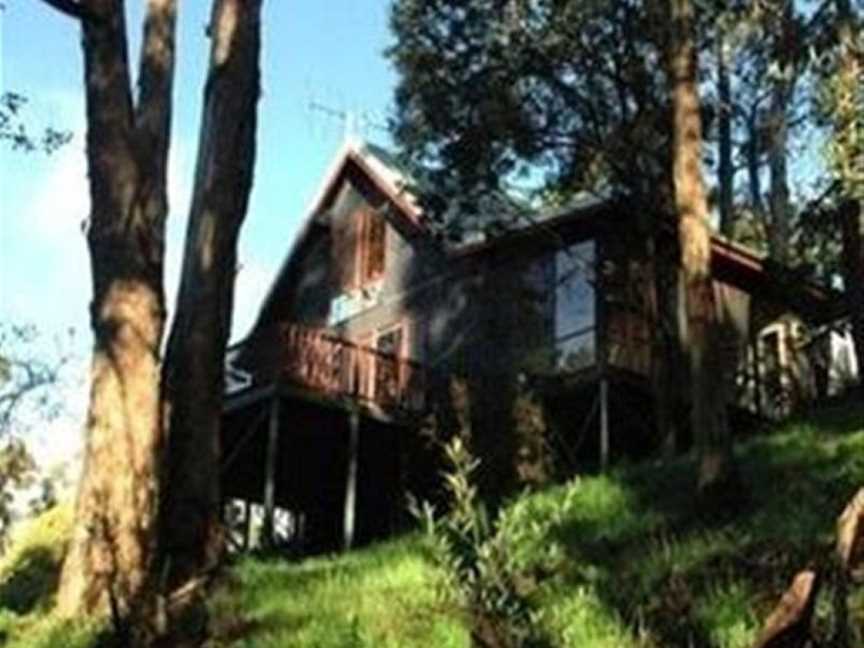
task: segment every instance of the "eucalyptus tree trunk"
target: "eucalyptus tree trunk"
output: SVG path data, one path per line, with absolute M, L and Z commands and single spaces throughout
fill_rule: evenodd
M 859 396 L 864 398 L 864 214 L 862 214 L 861 201 L 864 196 L 864 147 L 861 140 L 864 105 L 861 98 L 860 79 L 862 72 L 855 41 L 855 14 L 849 0 L 836 0 L 838 19 L 838 41 L 840 48 L 840 67 L 837 84 L 836 118 L 834 151 L 835 161 L 848 200 L 840 209 L 840 217 L 844 282 L 852 326 L 853 339 L 859 374 Z
M 745 150 L 747 170 L 748 185 L 751 206 L 759 222 L 764 222 L 765 217 L 762 196 L 762 191 L 760 174 L 761 162 L 761 147 L 762 149 L 759 109 L 760 101 L 755 101 L 748 111 L 746 126 L 747 130 L 747 138 Z
M 60 614 L 68 616 L 102 611 L 109 602 L 114 615 L 129 615 L 143 591 L 152 562 L 157 502 L 157 460 L 161 418 L 159 404 L 159 352 L 165 317 L 163 286 L 164 237 L 167 208 L 166 177 L 174 53 L 175 0 L 149 0 L 144 30 L 137 105 L 133 101 L 130 86 L 124 7 L 122 0 L 90 0 L 57 8 L 79 20 L 82 25 L 87 117 L 87 163 L 91 206 L 87 235 L 92 274 L 91 326 L 94 338 L 89 406 L 85 429 L 84 467 L 76 502 L 75 524 L 61 575 L 57 603 Z
M 733 211 L 734 170 L 733 165 L 732 128 L 732 98 L 728 58 L 728 44 L 724 26 L 720 25 L 717 37 L 717 76 L 719 108 L 718 113 L 719 161 L 718 169 L 719 191 L 719 209 L 720 219 L 719 230 L 725 236 L 731 238 L 734 232 Z
M 212 39 L 209 72 L 206 84 L 194 188 L 176 313 L 169 339 L 163 373 L 164 416 L 169 420 L 159 541 L 163 573 L 168 573 L 168 587 L 173 587 L 215 564 L 223 547 L 220 529 L 220 428 L 225 347 L 229 337 L 239 231 L 246 214 L 252 184 L 255 155 L 256 112 L 260 91 L 260 20 L 261 0 L 215 0 L 209 30 Z
M 669 43 L 668 61 L 673 113 L 673 177 L 687 315 L 685 346 L 689 359 L 691 391 L 691 423 L 700 458 L 698 486 L 700 494 L 722 487 L 733 474 L 730 441 L 726 411 L 722 362 L 717 346 L 717 311 L 711 275 L 711 238 L 708 209 L 701 169 L 702 130 L 698 89 L 697 54 L 694 42 L 694 11 L 690 0 L 670 0 L 671 36 Z
M 769 249 L 772 256 L 781 263 L 789 264 L 789 243 L 791 235 L 791 222 L 792 212 L 788 176 L 789 108 L 794 96 L 797 72 L 794 61 L 794 52 L 790 50 L 794 41 L 794 21 L 792 0 L 784 0 L 774 55 L 775 60 L 778 64 L 779 76 L 772 80 L 771 98 L 768 121 L 768 161 L 770 176 L 770 193 L 769 200 L 771 215 L 771 226 L 769 236 Z
M 859 375 L 858 378 L 859 396 L 864 396 L 864 218 L 862 218 L 860 201 L 850 200 L 841 205 L 839 216 L 841 228 L 842 250 L 842 263 L 845 291 L 852 328 L 852 334 Z

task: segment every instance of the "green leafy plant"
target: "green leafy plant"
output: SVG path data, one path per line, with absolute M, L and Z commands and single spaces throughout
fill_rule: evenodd
M 450 509 L 440 514 L 430 502 L 409 501 L 412 514 L 422 522 L 431 545 L 433 557 L 442 572 L 441 593 L 445 600 L 459 607 L 466 615 L 470 625 L 473 646 L 488 648 L 540 647 L 548 645 L 539 627 L 539 614 L 529 605 L 528 596 L 536 587 L 535 562 L 524 560 L 524 553 L 516 551 L 515 544 L 530 541 L 519 534 L 537 532 L 535 527 L 513 524 L 522 510 L 515 507 L 516 514 L 501 513 L 494 521 L 479 496 L 474 475 L 480 463 L 472 454 L 461 437 L 456 436 L 443 447 L 447 465 L 443 475 L 446 489 L 450 497 Z

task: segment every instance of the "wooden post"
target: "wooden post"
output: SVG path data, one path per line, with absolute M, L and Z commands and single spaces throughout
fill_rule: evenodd
M 278 453 L 278 441 L 280 422 L 280 398 L 276 392 L 271 403 L 268 430 L 268 437 L 265 461 L 264 508 L 264 517 L 262 533 L 262 541 L 265 548 L 272 548 L 274 539 L 275 486 L 275 472 Z
M 353 544 L 355 528 L 357 480 L 358 463 L 359 429 L 359 414 L 353 410 L 349 415 L 349 430 L 347 470 L 344 509 L 344 550 L 350 550 Z
M 243 499 L 243 506 L 244 517 L 243 526 L 243 539 L 242 546 L 244 551 L 250 551 L 251 531 L 251 523 L 252 507 L 249 500 Z
M 609 437 L 608 398 L 609 381 L 608 376 L 610 342 L 609 338 L 608 285 L 604 272 L 607 249 L 606 242 L 609 235 L 604 229 L 603 234 L 596 239 L 595 248 L 595 347 L 597 356 L 596 360 L 599 378 L 599 416 L 600 468 L 604 471 L 608 468 L 610 439 Z
M 609 462 L 609 447 L 610 443 L 609 434 L 608 405 L 608 392 L 609 382 L 607 377 L 603 376 L 600 381 L 599 387 L 600 409 L 600 466 L 603 471 L 607 470 Z

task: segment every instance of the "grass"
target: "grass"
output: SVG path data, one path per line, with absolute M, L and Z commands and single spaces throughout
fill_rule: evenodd
M 230 580 L 215 596 L 211 605 L 215 646 L 313 646 L 317 648 L 404 647 L 440 646 L 444 648 L 468 647 L 467 634 L 455 616 L 444 612 L 435 591 L 436 578 L 415 535 L 350 554 L 328 558 L 316 558 L 293 565 L 280 560 L 242 559 L 232 570 Z
M 530 597 L 553 644 L 565 648 L 742 648 L 751 646 L 762 623 L 796 572 L 806 566 L 825 564 L 831 556 L 837 515 L 864 480 L 864 407 L 834 408 L 808 420 L 795 421 L 739 445 L 735 451 L 749 497 L 717 511 L 700 509 L 691 498 L 695 467 L 687 458 L 668 464 L 645 463 L 619 467 L 604 476 L 585 476 L 519 500 L 511 510 L 510 525 L 537 528 L 535 533 L 514 533 L 512 551 L 529 563 L 537 554 L 558 546 L 554 567 L 536 575 L 539 584 Z M 438 578 L 421 537 L 415 534 L 348 554 L 290 563 L 275 558 L 245 557 L 234 565 L 209 602 L 212 635 L 207 645 L 212 648 L 285 646 L 302 648 L 397 647 L 469 647 L 466 625 L 456 610 L 443 604 L 436 589 Z M 0 611 L 0 642 L 17 648 L 55 645 L 85 648 L 94 644 L 92 627 L 59 624 L 49 616 L 43 603 L 24 611 Z M 864 645 L 864 593 L 859 589 L 851 598 L 853 645 Z M 828 590 L 817 603 L 817 628 L 824 639 L 831 631 L 833 620 Z M 7 577 L 0 568 L 0 594 Z
M 580 478 L 533 495 L 518 504 L 517 524 L 543 520 L 541 535 L 517 534 L 512 551 L 530 556 L 557 543 L 563 555 L 551 574 L 545 574 L 531 599 L 553 644 L 565 648 L 642 648 L 661 647 L 742 648 L 752 646 L 761 624 L 797 571 L 809 565 L 826 563 L 833 548 L 835 519 L 856 489 L 864 484 L 864 408 L 848 407 L 821 412 L 815 419 L 790 422 L 774 432 L 740 444 L 735 453 L 748 492 L 747 501 L 718 512 L 699 509 L 691 497 L 695 470 L 687 458 L 668 464 L 645 463 L 620 467 L 606 475 Z M 232 584 L 220 593 L 212 608 L 215 619 L 233 619 L 234 635 L 223 633 L 217 646 L 468 646 L 464 625 L 454 611 L 440 607 L 432 584 L 436 578 L 419 537 L 411 536 L 354 554 L 293 564 L 248 558 L 236 567 Z M 864 643 L 864 599 L 859 591 L 852 601 L 855 640 Z M 819 602 L 817 624 L 827 634 L 832 624 L 827 592 Z

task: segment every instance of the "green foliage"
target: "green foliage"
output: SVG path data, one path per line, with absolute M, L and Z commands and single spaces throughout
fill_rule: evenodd
M 0 610 L 0 644 L 7 648 L 122 648 L 111 641 L 106 634 L 103 626 L 98 620 L 62 620 L 50 615 L 34 616 L 18 616 L 10 612 Z
M 36 465 L 26 446 L 22 440 L 14 437 L 0 438 L 0 556 L 5 547 L 7 536 L 13 520 L 12 509 L 15 491 L 21 488 L 29 486 L 34 478 Z
M 12 505 L 15 492 L 32 485 L 36 479 L 36 465 L 24 441 L 26 434 L 33 426 L 56 418 L 63 410 L 64 404 L 57 390 L 61 383 L 61 371 L 71 358 L 65 351 L 65 345 L 58 340 L 53 353 L 47 352 L 43 346 L 44 340 L 33 325 L 13 325 L 0 323 L 0 555 L 4 548 L 7 535 L 13 519 Z M 47 475 L 43 481 L 43 492 L 46 481 L 51 482 Z
M 0 562 L 0 608 L 21 614 L 37 611 L 45 611 L 51 607 L 68 536 L 71 530 L 71 506 L 64 505 L 54 507 L 27 522 L 16 535 L 9 551 Z
M 555 545 L 542 545 L 546 525 L 533 515 L 530 505 L 519 502 L 507 509 L 493 522 L 477 491 L 474 474 L 480 464 L 457 434 L 444 448 L 448 466 L 443 475 L 450 498 L 450 509 L 439 516 L 432 505 L 412 503 L 412 512 L 424 523 L 435 561 L 441 570 L 444 600 L 465 611 L 478 645 L 525 647 L 545 645 L 545 641 L 538 629 L 538 614 L 528 605 L 527 594 L 536 587 L 535 572 L 556 562 L 560 552 Z
M 498 192 L 511 196 L 526 194 L 568 202 L 577 191 L 626 187 L 633 195 L 655 196 L 658 161 L 665 159 L 667 139 L 666 89 L 657 40 L 659 23 L 649 10 L 629 2 L 540 0 L 535 2 L 480 0 L 465 4 L 448 0 L 399 0 L 393 4 L 390 23 L 396 39 L 388 54 L 399 74 L 393 135 L 404 151 L 430 214 L 438 214 L 455 205 L 461 216 L 474 211 L 501 212 L 484 203 Z
M 24 524 L 16 533 L 9 551 L 0 562 L 0 644 L 12 648 L 53 648 L 60 645 L 66 648 L 91 648 L 112 646 L 101 620 L 63 620 L 53 617 L 51 610 L 62 561 L 72 522 L 72 508 L 68 505 L 59 505 L 46 511 Z
M 40 148 L 46 154 L 53 153 L 71 140 L 72 134 L 67 131 L 61 131 L 51 127 L 47 127 L 40 137 L 33 136 L 32 130 L 28 128 L 22 116 L 22 111 L 27 103 L 27 98 L 20 94 L 12 92 L 2 92 L 0 96 L 0 142 L 7 142 L 13 150 L 20 150 L 24 152 L 32 152 Z

